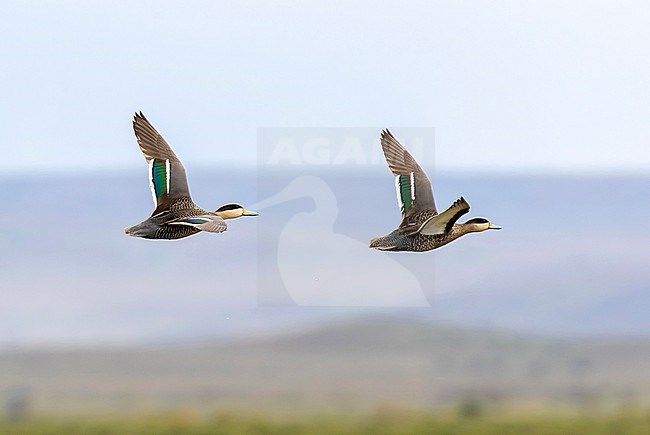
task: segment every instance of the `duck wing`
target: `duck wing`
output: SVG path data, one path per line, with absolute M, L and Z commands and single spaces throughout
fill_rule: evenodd
M 381 135 L 381 143 L 385 158 L 391 171 L 396 177 L 396 187 L 398 203 L 402 214 L 403 219 L 400 227 L 408 226 L 412 224 L 410 218 L 423 210 L 431 210 L 435 213 L 437 213 L 430 181 L 424 171 L 412 156 L 386 128 Z
M 425 235 L 440 235 L 448 233 L 452 228 L 456 221 L 463 215 L 469 212 L 470 207 L 466 200 L 462 197 L 455 201 L 448 209 L 441 213 L 433 216 L 426 220 L 417 230 L 410 234 L 411 235 L 419 233 Z
M 190 197 L 185 170 L 180 160 L 168 144 L 141 112 L 134 115 L 133 128 L 140 148 L 149 166 L 149 172 L 150 186 L 154 203 L 154 214 L 165 209 L 171 200 L 182 197 Z
M 180 219 L 167 223 L 170 225 L 182 225 L 191 226 L 204 231 L 218 233 L 226 231 L 227 225 L 224 219 L 215 215 L 200 215 Z

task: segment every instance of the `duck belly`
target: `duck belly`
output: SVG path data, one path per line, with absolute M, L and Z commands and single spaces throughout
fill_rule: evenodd
M 139 237 L 149 239 L 164 239 L 168 240 L 184 238 L 202 231 L 190 226 L 182 225 L 173 225 L 159 224 L 150 220 L 146 220 L 134 226 L 125 229 L 125 234 L 135 237 Z

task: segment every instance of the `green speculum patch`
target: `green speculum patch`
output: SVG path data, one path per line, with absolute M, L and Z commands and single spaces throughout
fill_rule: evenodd
M 167 184 L 166 179 L 167 174 L 166 167 L 166 162 L 163 160 L 154 160 L 152 167 L 152 180 L 155 191 L 156 197 L 160 198 L 162 194 L 166 193 L 166 188 Z
M 411 180 L 411 175 L 399 175 L 399 189 L 401 200 L 405 211 L 411 207 L 412 203 Z

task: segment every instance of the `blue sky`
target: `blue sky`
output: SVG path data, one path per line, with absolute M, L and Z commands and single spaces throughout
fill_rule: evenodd
M 650 3 L 643 1 L 603 2 L 558 1 L 358 2 L 315 1 L 179 2 L 138 1 L 118 2 L 60 1 L 52 2 L 3 2 L 0 6 L 0 147 L 2 172 L 136 168 L 143 164 L 130 125 L 132 113 L 141 109 L 170 142 L 187 165 L 255 164 L 257 127 L 390 126 L 399 137 L 399 126 L 436 127 L 436 167 L 441 169 L 543 171 L 648 171 L 650 162 Z

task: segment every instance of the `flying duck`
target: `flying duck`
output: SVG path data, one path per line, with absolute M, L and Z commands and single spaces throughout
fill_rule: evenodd
M 384 130 L 381 135 L 381 143 L 385 158 L 391 171 L 395 177 L 398 202 L 402 216 L 402 220 L 398 228 L 386 236 L 374 238 L 370 241 L 370 247 L 380 250 L 389 251 L 403 251 L 422 252 L 432 250 L 447 244 L 468 233 L 480 232 L 490 229 L 502 229 L 483 218 L 474 218 L 462 223 L 457 223 L 458 219 L 463 215 L 469 212 L 470 207 L 466 200 L 462 197 L 454 202 L 449 208 L 441 213 L 437 212 L 430 182 L 426 174 L 416 161 L 388 130 Z
M 124 229 L 126 235 L 151 239 L 180 239 L 197 233 L 201 231 L 220 233 L 228 229 L 225 220 L 245 216 L 257 216 L 257 213 L 247 210 L 239 204 L 225 204 L 213 212 L 202 209 L 195 204 L 190 195 L 185 170 L 180 160 L 167 143 L 140 111 L 134 115 L 133 126 L 138 144 L 148 164 L 150 185 L 154 203 L 154 211 L 148 219 L 136 225 Z

